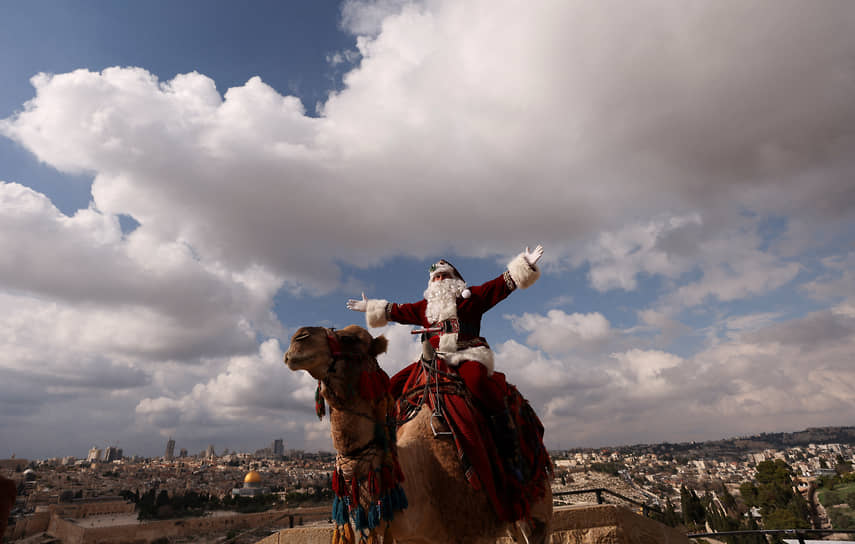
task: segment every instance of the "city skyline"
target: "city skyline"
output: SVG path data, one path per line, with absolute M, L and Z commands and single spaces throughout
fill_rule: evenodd
M 0 57 L 0 373 L 0 457 L 62 456 L 114 441 L 130 454 L 160 456 L 170 435 L 194 453 L 216 444 L 239 450 L 264 447 L 279 436 L 295 450 L 330 450 L 329 426 L 314 415 L 315 381 L 282 365 L 283 352 L 299 326 L 364 324 L 364 316 L 345 309 L 345 300 L 361 296 L 410 303 L 422 297 L 430 264 L 447 257 L 472 286 L 494 278 L 526 247 L 545 246 L 540 280 L 489 310 L 480 326 L 500 370 L 528 398 L 544 423 L 547 448 L 561 448 L 692 440 L 849 423 L 855 419 L 855 182 L 855 71 L 855 3 L 833 0 L 809 7 L 795 0 L 704 0 L 687 6 L 663 0 L 534 3 L 476 0 L 353 0 L 243 5 L 199 0 L 108 3 L 86 0 L 72 4 L 17 0 L 0 4 Z M 378 360 L 390 375 L 417 357 L 420 349 L 408 326 L 392 325 L 370 331 L 388 336 L 390 350 Z

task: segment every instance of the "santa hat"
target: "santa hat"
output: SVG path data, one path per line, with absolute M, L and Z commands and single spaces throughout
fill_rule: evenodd
M 446 273 L 459 280 L 465 282 L 458 270 L 449 262 L 443 259 L 430 266 L 429 273 L 429 281 L 432 281 L 435 276 L 440 273 Z M 467 287 L 461 293 L 462 298 L 468 298 L 471 296 L 471 292 Z

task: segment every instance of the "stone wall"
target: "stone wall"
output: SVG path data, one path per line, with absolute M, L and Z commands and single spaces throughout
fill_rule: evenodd
M 14 540 L 27 537 L 37 533 L 46 531 L 50 521 L 51 515 L 49 511 L 45 511 L 37 512 L 31 516 L 18 520 L 16 524 L 8 528 L 6 536 L 9 540 Z
M 689 544 L 685 533 L 634 513 L 623 507 L 612 505 L 587 505 L 589 506 L 556 507 L 553 520 L 553 535 L 550 544 Z M 333 527 L 321 528 L 295 528 L 281 531 L 257 542 L 256 544 L 330 544 Z M 512 544 L 512 538 L 500 539 L 501 544 Z
M 279 510 L 249 514 L 241 514 L 144 522 L 139 524 L 101 527 L 81 527 L 72 520 L 61 517 L 58 512 L 54 512 L 50 517 L 46 532 L 50 535 L 62 540 L 63 544 L 146 544 L 163 537 L 172 538 L 192 537 L 208 533 L 250 529 L 264 526 L 279 527 L 288 526 L 292 517 L 296 524 L 301 518 L 305 521 L 328 518 L 329 508 L 325 506 L 317 508 Z
M 119 500 L 115 501 L 86 501 L 67 503 L 60 503 L 49 507 L 52 513 L 56 512 L 59 517 L 72 518 L 84 518 L 89 516 L 115 514 L 131 513 L 135 511 L 135 504 L 124 500 Z

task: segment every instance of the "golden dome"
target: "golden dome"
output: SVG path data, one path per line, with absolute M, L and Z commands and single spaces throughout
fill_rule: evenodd
M 257 471 L 253 470 L 246 474 L 244 479 L 244 483 L 261 483 L 262 479 L 260 474 Z

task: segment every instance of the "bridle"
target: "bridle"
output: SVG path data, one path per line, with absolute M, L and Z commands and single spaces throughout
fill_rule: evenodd
M 342 345 L 333 328 L 324 328 L 330 353 L 330 362 L 327 368 L 327 372 L 324 378 L 319 380 L 319 388 L 321 383 L 325 386 L 328 393 L 336 402 L 339 406 L 344 406 L 346 400 L 335 393 L 330 382 L 330 376 L 335 374 L 336 367 L 336 363 L 344 360 L 359 361 L 370 356 L 366 354 L 358 354 L 348 353 L 342 350 Z M 364 455 L 372 447 L 377 445 L 376 437 L 365 444 L 350 451 L 343 454 L 339 454 L 339 457 L 349 458 L 360 457 Z M 348 412 L 376 423 L 376 417 L 370 414 L 351 408 L 347 408 Z M 336 408 L 342 411 L 343 408 Z M 331 409 L 335 407 L 331 404 Z
M 335 366 L 338 361 L 343 360 L 360 358 L 350 354 L 345 353 L 341 348 L 341 343 L 339 339 L 335 334 L 335 328 L 324 328 L 326 336 L 331 359 L 327 369 L 327 374 L 335 372 Z

